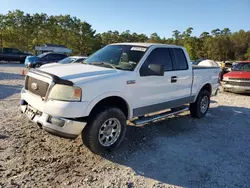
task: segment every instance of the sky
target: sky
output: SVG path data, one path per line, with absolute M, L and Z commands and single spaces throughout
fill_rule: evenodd
M 9 11 L 12 11 L 18 9 L 23 11 L 26 13 L 45 13 L 49 15 L 69 14 L 89 23 L 98 33 L 110 30 L 116 30 L 120 32 L 128 30 L 132 32 L 143 33 L 149 36 L 150 34 L 155 32 L 162 37 L 171 37 L 174 30 L 184 31 L 189 27 L 193 27 L 193 35 L 198 36 L 204 31 L 210 31 L 217 28 L 223 29 L 228 27 L 233 32 L 237 31 L 241 29 L 250 30 L 250 0 L 38 0 L 0 0 L 0 14 L 5 14 Z

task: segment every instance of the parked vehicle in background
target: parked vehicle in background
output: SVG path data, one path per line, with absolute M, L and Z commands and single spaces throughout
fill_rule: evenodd
M 57 62 L 67 57 L 67 55 L 59 53 L 49 52 L 45 53 L 44 53 L 37 56 L 27 56 L 25 60 L 25 66 L 28 68 L 36 68 L 40 67 L 40 66 L 45 64 Z
M 161 44 L 139 43 L 120 43 L 108 45 L 94 53 L 84 61 L 87 64 L 73 63 L 61 66 L 42 67 L 38 69 L 30 70 L 26 77 L 25 86 L 21 92 L 21 111 L 27 115 L 31 120 L 47 131 L 60 136 L 68 138 L 75 138 L 81 133 L 83 142 L 92 152 L 100 154 L 110 151 L 118 146 L 122 141 L 126 133 L 127 119 L 136 125 L 149 123 L 190 109 L 191 115 L 196 118 L 201 118 L 205 116 L 209 108 L 210 102 L 210 97 L 217 94 L 219 85 L 218 78 L 220 67 L 214 67 L 192 66 L 188 55 L 185 48 L 178 46 Z
M 0 48 L 0 61 L 19 61 L 20 63 L 24 63 L 26 57 L 31 55 L 32 54 L 22 52 L 19 50 L 15 48 Z
M 216 67 L 220 67 L 219 63 L 216 62 L 212 60 L 204 60 L 198 63 L 199 66 Z
M 233 66 L 233 62 L 225 61 L 227 62 L 223 62 L 222 61 L 221 66 L 220 81 L 224 81 L 223 80 L 224 75 L 230 72 L 231 71 L 232 71 Z
M 35 46 L 35 51 L 39 54 L 45 53 L 48 52 L 53 52 L 57 53 L 68 54 L 72 53 L 72 50 L 63 45 L 53 44 L 45 44 L 43 45 Z
M 224 62 L 226 63 L 222 63 L 223 73 L 225 74 L 231 71 L 232 71 L 233 63 L 231 62 Z
M 60 64 L 64 64 L 75 63 L 80 63 L 84 61 L 87 57 L 85 56 L 71 56 L 66 58 L 65 58 L 61 60 L 56 63 L 51 63 L 40 66 L 42 67 L 46 67 Z
M 230 91 L 236 93 L 250 93 L 250 60 L 248 61 L 243 61 L 239 62 L 233 67 L 232 71 L 224 75 L 223 81 L 222 84 L 224 90 L 226 91 Z

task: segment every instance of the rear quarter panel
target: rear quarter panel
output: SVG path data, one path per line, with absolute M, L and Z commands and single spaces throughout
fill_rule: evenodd
M 209 84 L 212 86 L 212 94 L 218 89 L 219 85 L 218 80 L 220 69 L 219 67 L 217 68 L 212 67 L 211 69 L 207 68 L 202 69 L 202 68 L 197 69 L 193 69 L 193 82 L 192 91 L 192 95 L 196 96 L 195 99 L 196 101 L 196 98 L 199 93 L 201 89 L 204 85 Z

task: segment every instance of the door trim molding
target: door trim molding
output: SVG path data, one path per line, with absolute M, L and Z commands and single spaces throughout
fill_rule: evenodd
M 176 107 L 189 103 L 193 102 L 195 98 L 195 96 L 190 96 L 188 97 L 187 97 L 170 101 L 156 104 L 146 106 L 142 107 L 136 108 L 133 109 L 133 117 L 141 116 L 147 114 L 163 110 Z

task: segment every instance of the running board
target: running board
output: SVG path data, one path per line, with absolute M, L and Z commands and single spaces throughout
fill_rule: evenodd
M 161 114 L 154 115 L 145 117 L 145 116 L 141 118 L 137 119 L 131 122 L 135 124 L 135 125 L 139 125 L 148 123 L 164 118 L 174 115 L 181 113 L 185 111 L 189 110 L 189 107 L 186 107 L 180 110 L 172 111 L 165 112 Z

